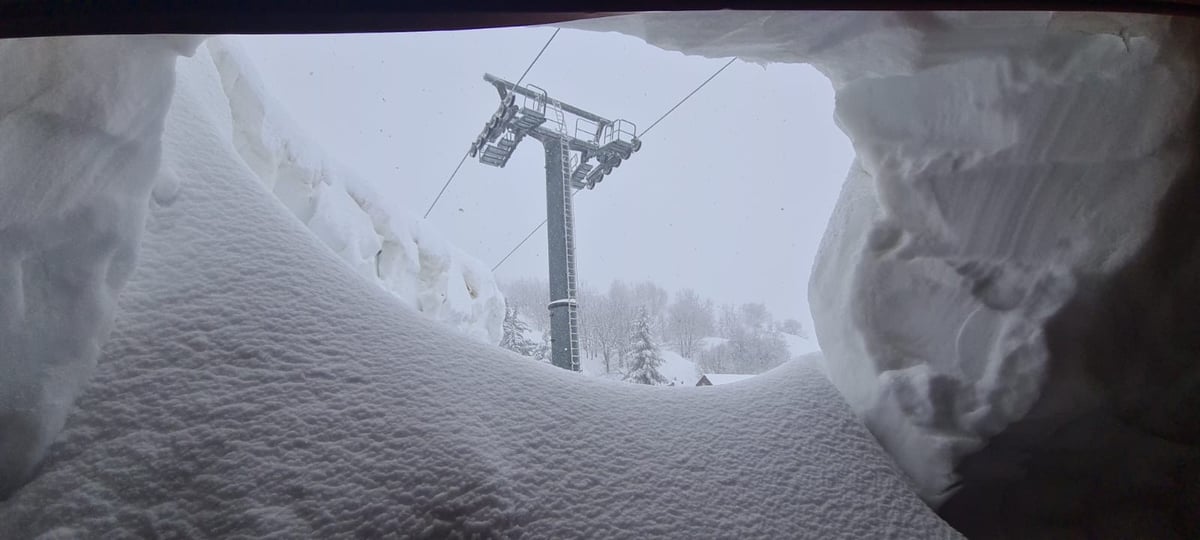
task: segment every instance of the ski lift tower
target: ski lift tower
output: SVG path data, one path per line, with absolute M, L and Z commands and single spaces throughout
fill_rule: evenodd
M 479 157 L 480 163 L 503 168 L 525 136 L 541 141 L 545 152 L 549 278 L 552 362 L 556 367 L 580 371 L 579 322 L 577 311 L 574 225 L 572 194 L 583 188 L 592 189 L 642 145 L 633 123 L 623 120 L 611 120 L 548 97 L 546 91 L 534 85 L 520 86 L 486 73 L 483 79 L 495 86 L 500 96 L 500 105 L 470 148 L 469 157 Z

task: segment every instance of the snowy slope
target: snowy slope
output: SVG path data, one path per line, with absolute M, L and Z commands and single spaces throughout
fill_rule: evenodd
M 700 377 L 699 369 L 693 361 L 672 350 L 663 348 L 660 352 L 663 359 L 663 364 L 659 367 L 659 371 L 668 381 L 673 382 L 677 385 L 690 386 L 694 386 Z
M 296 217 L 358 273 L 396 295 L 408 305 L 479 340 L 494 344 L 500 341 L 505 303 L 491 272 L 485 265 L 441 238 L 426 222 L 378 205 L 367 184 L 323 155 L 272 101 L 264 98 L 264 91 L 255 70 L 232 38 L 213 38 L 208 43 L 221 78 L 223 92 L 209 97 L 229 109 L 226 121 L 238 156 Z
M 479 535 L 534 538 L 869 537 L 939 538 L 955 536 L 908 488 L 887 457 L 822 375 L 793 363 L 728 389 L 667 389 L 615 384 L 537 364 L 457 335 L 361 277 L 280 205 L 230 141 L 228 110 L 215 106 L 224 89 L 208 48 L 201 48 L 194 59 L 181 62 L 179 84 L 166 126 L 164 158 L 175 184 L 155 192 L 137 269 L 120 301 L 120 317 L 91 383 L 38 476 L 0 507 L 0 537 L 275 537 L 279 538 Z
M 838 122 L 858 152 L 818 254 L 809 290 L 815 325 L 831 379 L 917 484 L 924 499 L 936 506 L 953 493 L 957 463 L 1034 410 L 1038 419 L 1024 431 L 1025 446 L 1001 459 L 1024 455 L 1061 426 L 1097 407 L 1104 390 L 1089 382 L 1083 340 L 1065 336 L 1051 355 L 1053 316 L 1074 299 L 1089 298 L 1145 244 L 1160 196 L 1195 156 L 1192 121 L 1197 90 L 1195 23 L 1155 16 L 1033 13 L 726 13 L 644 14 L 572 23 L 575 27 L 631 33 L 666 49 L 716 57 L 736 55 L 751 62 L 809 62 L 829 76 L 836 91 Z M 980 471 L 1022 471 L 1020 463 L 994 463 Z

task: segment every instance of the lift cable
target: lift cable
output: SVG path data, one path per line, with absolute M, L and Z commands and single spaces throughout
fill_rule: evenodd
M 738 59 L 735 57 L 729 60 L 726 64 L 719 69 L 697 87 L 688 94 L 680 101 L 660 117 L 641 133 L 639 137 L 643 137 L 648 133 L 664 119 L 711 81 L 734 62 Z
M 640 134 L 642 138 L 654 127 L 701 89 L 718 75 L 732 64 L 737 58 L 735 57 L 715 72 L 674 106 L 665 113 L 648 128 Z M 495 265 L 492 268 L 493 273 L 530 239 L 535 234 L 547 224 L 547 219 L 545 219 L 532 230 Z M 573 196 L 579 192 L 578 188 L 572 195 Z
M 427 219 L 430 214 L 463 165 L 470 154 L 469 149 L 464 155 L 436 196 L 429 207 L 424 214 L 423 219 Z M 561 28 L 556 28 L 554 32 L 550 37 L 525 70 L 516 84 L 519 85 L 532 68 L 537 62 L 553 40 L 558 34 Z
M 493 273 L 494 272 L 518 250 L 535 234 L 543 227 L 547 224 L 547 219 L 543 219 L 541 223 L 534 228 L 495 265 L 492 268 Z
M 540 58 L 550 44 L 558 34 L 561 28 L 556 28 L 554 32 L 530 64 L 522 74 L 514 86 L 519 86 L 525 77 Z
M 454 170 L 445 183 L 444 183 L 439 192 L 429 207 L 424 214 L 423 219 L 428 217 L 464 163 L 469 156 L 469 149 L 464 155 Z
M 492 268 L 493 272 L 501 266 L 505 262 L 531 238 L 535 234 L 543 227 L 547 224 L 548 218 L 546 218 L 533 229 L 496 264 Z M 578 187 L 572 194 L 572 198 L 583 189 Z

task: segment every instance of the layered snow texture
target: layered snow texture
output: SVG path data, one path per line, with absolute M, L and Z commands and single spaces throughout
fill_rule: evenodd
M 145 214 L 146 200 L 158 166 L 163 119 L 172 95 L 175 55 L 190 53 L 199 39 L 171 37 L 0 40 L 0 249 L 0 498 L 26 479 L 61 427 L 82 385 L 87 381 L 111 327 L 117 296 L 132 270 Z
M 756 62 L 809 62 L 829 76 L 836 90 L 836 118 L 858 152 L 818 254 L 809 290 L 816 330 L 831 380 L 914 481 L 923 499 L 936 506 L 954 492 L 956 464 L 1030 411 L 1042 396 L 1073 393 L 1085 377 L 1046 387 L 1051 366 L 1046 324 L 1081 291 L 1080 275 L 1095 283 L 1119 270 L 1147 239 L 1157 200 L 1195 155 L 1189 136 L 1197 87 L 1192 29 L 1180 21 L 1148 16 L 1032 13 L 741 13 L 649 14 L 577 23 L 577 27 L 628 32 L 664 48 L 710 56 L 738 56 Z
M 223 95 L 211 96 L 214 101 L 225 103 L 229 111 L 223 121 L 231 130 L 234 149 L 263 184 L 323 242 L 360 275 L 398 296 L 404 303 L 479 340 L 496 345 L 501 338 L 505 302 L 489 268 L 443 239 L 425 222 L 380 205 L 369 185 L 323 155 L 266 95 L 255 71 L 234 41 L 216 37 L 208 42 L 222 82 Z
M 705 538 L 709 537 L 932 538 L 956 536 L 908 488 L 900 473 L 823 375 L 794 363 L 727 388 L 670 389 L 613 383 L 553 368 L 459 336 L 359 276 L 275 200 L 232 142 L 217 60 L 203 46 L 192 60 L 180 62 L 178 90 L 167 120 L 163 160 L 174 181 L 169 196 L 154 196 L 137 269 L 121 297 L 120 314 L 93 381 L 38 476 L 0 506 L 0 537 L 231 537 L 316 538 L 349 537 Z

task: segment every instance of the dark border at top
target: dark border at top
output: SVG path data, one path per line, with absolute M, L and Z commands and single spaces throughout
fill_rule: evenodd
M 809 0 L 563 0 L 556 2 L 545 0 L 424 0 L 189 0 L 0 0 L 0 38 L 59 35 L 164 33 L 173 34 L 232 34 L 397 32 L 464 29 L 545 24 L 627 12 L 736 9 L 743 10 L 1038 10 L 1139 12 L 1200 16 L 1200 0 L 1067 1 L 987 0 L 972 2 L 953 1 Z

